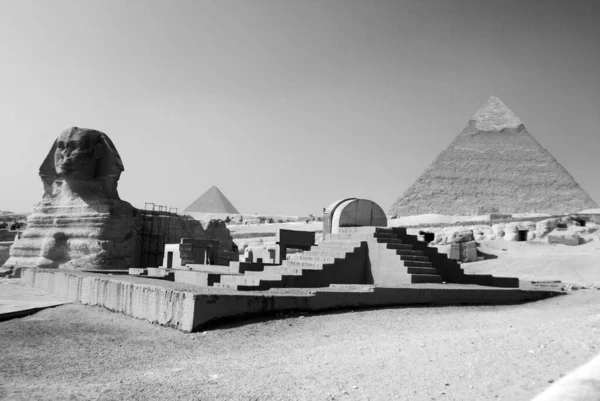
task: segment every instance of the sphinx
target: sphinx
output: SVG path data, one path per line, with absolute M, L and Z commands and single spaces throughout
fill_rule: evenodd
M 27 227 L 10 249 L 10 256 L 2 268 L 29 267 L 77 269 L 122 269 L 133 265 L 134 261 L 136 234 L 136 209 L 118 197 L 117 184 L 124 167 L 120 156 L 113 143 L 106 134 L 96 130 L 73 127 L 62 132 L 54 142 L 39 171 L 44 190 L 43 198 L 34 208 L 27 221 Z

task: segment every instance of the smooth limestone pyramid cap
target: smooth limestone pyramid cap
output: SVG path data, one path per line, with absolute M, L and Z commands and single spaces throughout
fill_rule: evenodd
M 476 113 L 461 133 L 437 157 L 422 174 L 396 201 L 390 208 L 390 214 L 405 216 L 428 214 L 459 215 L 482 215 L 492 213 L 538 213 L 559 214 L 597 208 L 596 202 L 585 192 L 568 172 L 528 131 L 520 119 L 497 97 L 492 96 Z
M 238 211 L 227 198 L 216 186 L 213 186 L 197 199 L 183 211 L 190 213 L 218 213 L 239 214 Z
M 514 114 L 498 97 L 491 96 L 474 115 L 472 119 L 475 123 L 475 127 L 479 130 L 484 131 L 500 131 L 504 129 L 517 128 L 523 124 L 519 117 Z

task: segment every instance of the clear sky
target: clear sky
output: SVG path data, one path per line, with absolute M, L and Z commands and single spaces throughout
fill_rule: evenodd
M 43 194 L 38 168 L 60 131 L 73 125 L 107 132 L 126 165 L 118 187 L 121 197 L 139 208 L 145 201 L 184 208 L 215 184 L 241 212 L 298 215 L 321 212 L 322 208 L 342 196 L 372 199 L 386 210 L 460 132 L 474 113 L 492 95 L 496 95 L 522 119 L 530 133 L 555 156 L 594 199 L 600 203 L 600 2 L 592 0 L 557 1 L 517 0 L 405 1 L 299 0 L 179 1 L 121 0 L 52 1 L 0 0 L 0 131 L 3 137 L 0 164 L 0 209 L 28 213 Z

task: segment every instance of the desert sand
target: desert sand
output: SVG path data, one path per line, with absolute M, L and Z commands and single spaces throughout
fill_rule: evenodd
M 598 354 L 600 347 L 600 292 L 596 289 L 600 282 L 600 242 L 595 241 L 578 247 L 537 243 L 508 243 L 504 241 L 489 241 L 480 248 L 499 258 L 462 265 L 470 272 L 516 275 L 533 279 L 558 279 L 589 288 L 569 291 L 567 295 L 538 302 L 513 306 L 422 308 L 395 308 L 348 311 L 324 314 L 279 316 L 275 318 L 246 320 L 214 327 L 204 332 L 188 334 L 137 320 L 101 309 L 74 304 L 48 309 L 31 316 L 0 323 L 0 398 L 15 400 L 101 399 L 106 400 L 134 399 L 257 400 L 496 400 L 529 400 L 560 377 Z

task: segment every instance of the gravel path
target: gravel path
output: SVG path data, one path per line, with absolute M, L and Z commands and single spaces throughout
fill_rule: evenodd
M 113 313 L 103 309 L 78 305 L 67 305 L 42 311 L 35 315 L 0 323 L 0 398 L 12 400 L 76 400 L 80 399 L 127 400 L 163 399 L 170 400 L 529 400 L 556 379 L 600 352 L 600 290 L 580 290 L 565 296 L 523 305 L 488 307 L 401 308 L 287 317 L 269 320 L 251 320 L 201 333 L 187 334 Z

